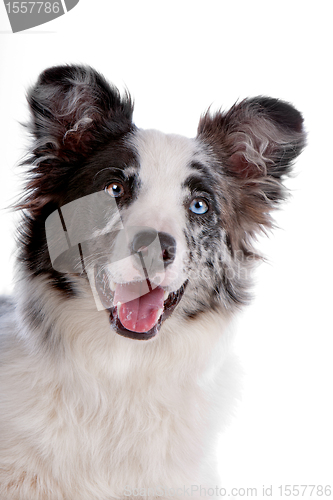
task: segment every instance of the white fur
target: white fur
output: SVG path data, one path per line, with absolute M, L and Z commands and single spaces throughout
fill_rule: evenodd
M 234 382 L 228 370 L 230 363 L 228 357 L 230 334 L 223 319 L 209 313 L 191 326 L 179 325 L 173 316 L 164 324 L 158 337 L 154 342 L 138 342 L 121 337 L 110 330 L 106 315 L 97 311 L 87 289 L 87 295 L 80 303 L 75 314 L 75 307 L 65 305 L 54 296 L 49 306 L 49 321 L 62 331 L 54 333 L 62 336 L 62 352 L 57 356 L 38 347 L 38 338 L 43 332 L 26 332 L 24 326 L 19 324 L 19 311 L 8 322 L 3 348 L 4 366 L 1 371 L 5 392 L 0 417 L 2 466 L 4 470 L 0 472 L 1 498 L 11 500 L 35 499 L 40 500 L 86 500 L 122 498 L 125 486 L 136 488 L 164 486 L 177 487 L 193 485 L 216 486 L 220 483 L 214 473 L 214 448 L 217 429 L 229 415 L 229 399 L 233 397 Z M 43 282 L 37 280 L 37 284 L 30 284 L 22 294 L 50 295 Z M 43 489 L 53 492 L 44 495 Z
M 2 347 L 0 376 L 3 393 L 0 414 L 0 500 L 111 500 L 138 497 L 127 493 L 137 487 L 141 498 L 169 498 L 151 493 L 161 487 L 181 489 L 197 486 L 214 489 L 220 484 L 215 469 L 215 448 L 217 432 L 228 418 L 237 385 L 233 379 L 235 368 L 230 350 L 231 339 L 230 318 L 208 311 L 195 320 L 183 320 L 176 311 L 163 324 L 158 336 L 152 341 L 138 341 L 122 337 L 111 330 L 107 314 L 97 309 L 88 284 L 78 279 L 81 296 L 67 301 L 50 289 L 45 278 L 28 278 L 22 270 L 17 288 L 18 305 L 15 312 L 6 317 L 1 338 Z M 123 222 L 129 226 L 144 225 L 170 233 L 176 238 L 178 247 L 176 259 L 164 278 L 170 289 L 175 290 L 184 282 L 183 268 L 186 245 L 183 232 L 185 218 L 180 186 L 188 174 L 186 166 L 197 150 L 194 141 L 150 131 L 138 133 L 134 144 L 140 156 L 142 193 L 123 215 Z M 45 317 L 42 331 L 29 329 L 22 319 L 23 310 L 28 300 L 38 304 Z M 48 327 L 53 329 L 48 344 L 41 342 Z M 180 493 L 173 498 L 185 498 Z

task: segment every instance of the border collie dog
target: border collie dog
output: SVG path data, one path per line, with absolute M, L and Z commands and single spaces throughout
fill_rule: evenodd
M 129 94 L 122 95 L 91 67 L 63 66 L 46 69 L 28 95 L 33 145 L 25 162 L 30 173 L 18 208 L 23 209 L 18 239 L 19 247 L 15 299 L 1 299 L 0 496 L 1 500 L 106 500 L 131 498 L 175 498 L 212 496 L 212 489 L 220 484 L 215 469 L 215 446 L 218 432 L 230 414 L 236 386 L 231 350 L 232 320 L 239 308 L 248 302 L 252 267 L 260 259 L 253 246 L 255 236 L 273 225 L 270 214 L 286 196 L 282 183 L 305 144 L 302 115 L 287 102 L 262 96 L 237 102 L 228 112 L 208 112 L 201 117 L 195 139 L 137 128 L 132 121 L 133 104 Z

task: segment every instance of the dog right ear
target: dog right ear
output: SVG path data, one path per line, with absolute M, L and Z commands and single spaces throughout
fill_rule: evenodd
M 102 75 L 87 66 L 60 66 L 47 69 L 40 75 L 36 85 L 29 91 L 28 100 L 32 115 L 32 121 L 29 127 L 35 138 L 33 157 L 35 164 L 56 159 L 63 161 L 74 161 L 81 155 L 88 153 L 111 137 L 118 137 L 132 129 L 132 121 L 133 105 L 129 94 L 121 97 L 117 88 L 109 85 Z
M 219 111 L 213 115 L 208 112 L 201 118 L 198 130 L 198 139 L 205 145 L 215 161 L 215 167 L 226 190 L 230 193 L 228 216 L 223 222 L 227 229 L 230 245 L 234 250 L 241 249 L 247 252 L 249 247 L 249 241 L 254 238 L 255 234 L 273 225 L 271 213 L 286 196 L 286 190 L 283 183 L 286 176 L 290 174 L 293 163 L 305 146 L 306 136 L 301 113 L 290 104 L 278 99 L 262 96 L 258 96 L 236 103 L 226 114 Z

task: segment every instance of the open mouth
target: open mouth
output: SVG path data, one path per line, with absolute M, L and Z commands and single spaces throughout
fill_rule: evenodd
M 145 340 L 153 338 L 158 332 L 164 320 L 170 316 L 180 301 L 186 288 L 187 282 L 184 283 L 177 291 L 169 293 L 159 286 L 154 285 L 148 280 L 119 284 L 114 284 L 110 282 L 108 274 L 104 269 L 96 266 L 94 270 L 95 286 L 103 307 L 108 310 L 110 323 L 113 329 L 120 335 L 134 339 Z

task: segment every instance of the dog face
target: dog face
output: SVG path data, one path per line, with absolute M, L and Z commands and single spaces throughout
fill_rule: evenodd
M 76 273 L 84 280 L 88 280 L 98 309 L 106 309 L 113 329 L 121 335 L 142 340 L 153 338 L 172 312 L 188 321 L 210 309 L 226 314 L 248 301 L 249 273 L 252 264 L 258 257 L 252 246 L 252 240 L 259 231 L 271 225 L 270 213 L 285 196 L 281 180 L 290 172 L 292 162 L 302 150 L 305 141 L 301 115 L 290 105 L 275 99 L 262 97 L 246 100 L 236 105 L 227 113 L 205 114 L 200 120 L 197 138 L 191 139 L 138 128 L 132 122 L 133 105 L 129 96 L 123 97 L 90 67 L 67 66 L 48 69 L 42 74 L 28 98 L 32 114 L 31 130 L 34 136 L 32 155 L 27 161 L 31 168 L 31 177 L 21 206 L 26 210 L 23 225 L 21 258 L 30 273 L 46 275 L 53 287 L 70 298 L 76 294 L 71 276 Z

